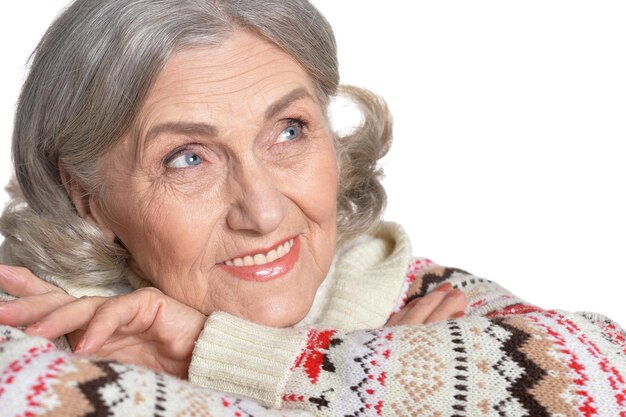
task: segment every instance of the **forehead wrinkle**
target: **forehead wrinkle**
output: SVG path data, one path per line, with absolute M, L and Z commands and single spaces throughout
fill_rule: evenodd
M 241 47 L 233 49 L 226 47 L 222 48 L 221 54 L 227 54 L 226 58 L 222 55 L 219 62 L 207 59 L 199 59 L 207 48 L 189 49 L 180 52 L 172 57 L 164 70 L 162 74 L 170 74 L 175 76 L 179 73 L 187 74 L 192 73 L 186 79 L 192 81 L 198 79 L 205 81 L 207 75 L 222 74 L 232 68 L 239 69 L 232 74 L 225 74 L 224 78 L 212 78 L 209 82 L 220 82 L 248 75 L 265 67 L 274 67 L 278 60 L 288 61 L 300 66 L 291 56 L 280 50 L 272 43 L 266 41 L 262 47 L 255 45 L 249 46 L 242 51 Z M 264 56 L 268 54 L 276 56 L 273 60 L 257 60 L 256 56 Z M 178 81 L 172 81 L 172 83 L 163 85 L 167 88 Z M 269 71 L 268 74 L 275 74 L 275 71 Z M 209 52 L 215 48 L 208 48 Z
M 276 66 L 279 59 L 274 59 L 276 60 L 261 63 L 255 62 L 250 65 L 241 65 L 237 62 L 222 64 L 216 72 L 221 73 L 226 72 L 222 78 L 212 77 L 209 82 L 219 83 L 233 81 L 241 82 L 241 79 L 256 78 L 260 79 L 260 80 L 278 76 Z M 207 76 L 203 74 L 195 78 L 203 78 Z M 224 71 L 225 67 L 232 71 Z M 247 57 L 246 60 L 249 60 L 253 57 Z M 239 62 L 245 62 L 242 58 Z M 227 65 L 231 65 L 230 69 Z M 232 69 L 237 69 L 236 71 Z
M 259 74 L 259 66 L 253 68 L 247 69 L 234 74 L 230 74 L 218 79 L 216 78 L 207 79 L 207 75 L 199 75 L 195 77 L 188 77 L 181 85 L 181 80 L 174 81 L 168 89 L 163 88 L 164 92 L 149 105 L 153 106 L 163 102 L 178 98 L 184 98 L 189 95 L 204 96 L 204 99 L 197 97 L 193 100 L 181 100 L 180 103 L 207 103 L 223 96 L 227 97 L 231 95 L 257 89 L 256 86 L 262 86 L 267 83 L 276 80 L 275 83 L 281 85 L 278 80 L 288 78 L 287 76 L 295 71 L 288 70 L 276 71 L 274 67 L 269 71 Z M 250 93 L 249 96 L 254 96 L 254 93 Z M 177 89 L 176 84 L 180 84 Z M 170 94 L 168 90 L 173 91 Z
M 197 94 L 202 91 L 212 97 L 217 97 L 231 93 L 236 93 L 276 77 L 284 78 L 277 69 L 277 65 L 284 70 L 280 72 L 293 73 L 298 72 L 288 68 L 293 65 L 302 69 L 300 64 L 282 50 L 278 50 L 274 44 L 267 42 L 262 47 L 248 46 L 242 53 L 241 48 L 232 49 L 226 48 L 217 54 L 229 53 L 225 59 L 222 55 L 219 63 L 215 63 L 210 55 L 213 48 L 182 51 L 170 58 L 169 63 L 160 75 L 155 90 L 157 97 L 154 103 L 188 94 Z M 290 65 L 285 66 L 276 63 L 283 60 Z M 275 59 L 265 59 L 267 54 L 274 55 Z M 306 77 L 305 84 L 309 84 L 311 80 Z M 222 92 L 209 90 L 216 87 Z M 200 59 L 205 57 L 208 51 L 209 59 Z M 260 60 L 256 59 L 257 55 L 265 58 Z M 219 86 L 214 84 L 226 84 Z
M 171 58 L 169 64 L 160 75 L 150 101 L 145 108 L 135 135 L 135 156 L 139 157 L 150 145 L 146 131 L 150 122 L 150 113 L 160 113 L 166 106 L 178 106 L 186 104 L 219 105 L 219 99 L 224 96 L 243 93 L 252 90 L 248 95 L 252 98 L 257 95 L 252 91 L 269 82 L 274 84 L 276 78 L 284 79 L 285 74 L 294 73 L 300 75 L 295 69 L 285 68 L 281 71 L 276 71 L 276 61 L 292 61 L 288 63 L 301 67 L 293 58 L 281 51 L 276 51 L 274 44 L 268 43 L 262 47 L 247 47 L 243 54 L 240 49 L 227 50 L 228 55 L 219 66 L 211 59 L 198 59 L 202 54 L 202 50 L 194 51 L 181 51 L 178 55 Z M 263 114 L 267 120 L 294 102 L 306 97 L 318 104 L 317 94 L 310 93 L 308 87 L 314 87 L 306 73 L 304 79 L 300 78 L 296 88 L 267 107 Z M 270 62 L 265 58 L 259 62 L 255 58 L 270 53 L 278 58 Z M 182 113 L 173 117 L 172 123 L 182 118 Z M 226 68 L 226 74 L 220 78 L 210 78 L 224 73 Z M 206 99 L 201 98 L 206 93 Z M 265 98 L 265 102 L 271 101 Z

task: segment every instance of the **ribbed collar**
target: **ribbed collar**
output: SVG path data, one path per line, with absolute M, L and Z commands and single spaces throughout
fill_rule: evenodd
M 337 252 L 329 275 L 318 291 L 311 311 L 299 325 L 311 325 L 322 326 L 349 331 L 383 327 L 401 295 L 405 273 L 411 257 L 411 245 L 407 234 L 400 225 L 390 222 L 383 222 L 373 235 L 360 237 L 346 244 Z

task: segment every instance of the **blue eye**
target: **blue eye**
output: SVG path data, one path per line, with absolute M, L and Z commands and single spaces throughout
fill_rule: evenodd
M 195 153 L 191 152 L 186 152 L 177 156 L 169 161 L 168 164 L 169 167 L 177 169 L 193 167 L 198 165 L 202 163 L 201 157 Z
M 302 126 L 298 125 L 299 124 L 295 124 L 287 127 L 281 132 L 277 141 L 278 143 L 291 141 L 297 139 L 301 136 L 302 132 Z

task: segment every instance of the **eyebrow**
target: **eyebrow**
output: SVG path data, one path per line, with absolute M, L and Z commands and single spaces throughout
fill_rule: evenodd
M 304 98 L 314 99 L 304 87 L 300 87 L 293 90 L 269 106 L 265 112 L 265 119 L 266 121 L 272 118 L 282 111 L 290 105 L 295 102 Z
M 214 137 L 218 135 L 218 128 L 212 124 L 179 121 L 181 122 L 168 122 L 162 123 L 150 128 L 145 137 L 145 143 L 150 143 L 156 137 L 161 134 L 166 133 L 181 134 L 210 137 Z M 266 109 L 264 117 L 266 121 L 272 118 L 293 103 L 304 98 L 309 98 L 313 99 L 311 95 L 304 87 L 299 87 L 288 93 L 273 103 Z
M 212 125 L 204 123 L 180 122 L 167 122 L 156 125 L 149 130 L 145 137 L 145 142 L 150 143 L 152 139 L 163 133 L 183 134 L 199 136 L 205 136 L 212 137 L 217 136 L 218 129 Z

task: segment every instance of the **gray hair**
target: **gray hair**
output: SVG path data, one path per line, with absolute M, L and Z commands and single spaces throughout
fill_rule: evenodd
M 98 194 L 103 186 L 99 161 L 131 126 L 150 88 L 170 56 L 178 50 L 198 45 L 217 45 L 236 29 L 250 30 L 270 40 L 295 58 L 313 79 L 324 107 L 338 91 L 353 100 L 364 115 L 364 124 L 348 135 L 336 138 L 336 148 L 341 170 L 338 203 L 338 234 L 340 243 L 378 226 L 386 200 L 376 162 L 388 151 L 391 140 L 391 120 L 385 103 L 370 92 L 353 87 L 340 87 L 334 35 L 327 20 L 307 0 L 77 0 L 67 7 L 46 32 L 31 58 L 31 67 L 17 106 L 12 146 L 15 180 L 9 188 L 12 198 L 0 219 L 0 229 L 11 249 L 13 263 L 24 266 L 57 285 L 110 286 L 129 277 L 129 254 L 121 245 L 107 241 L 97 228 L 79 217 L 62 183 L 59 171 L 60 165 L 91 194 Z

